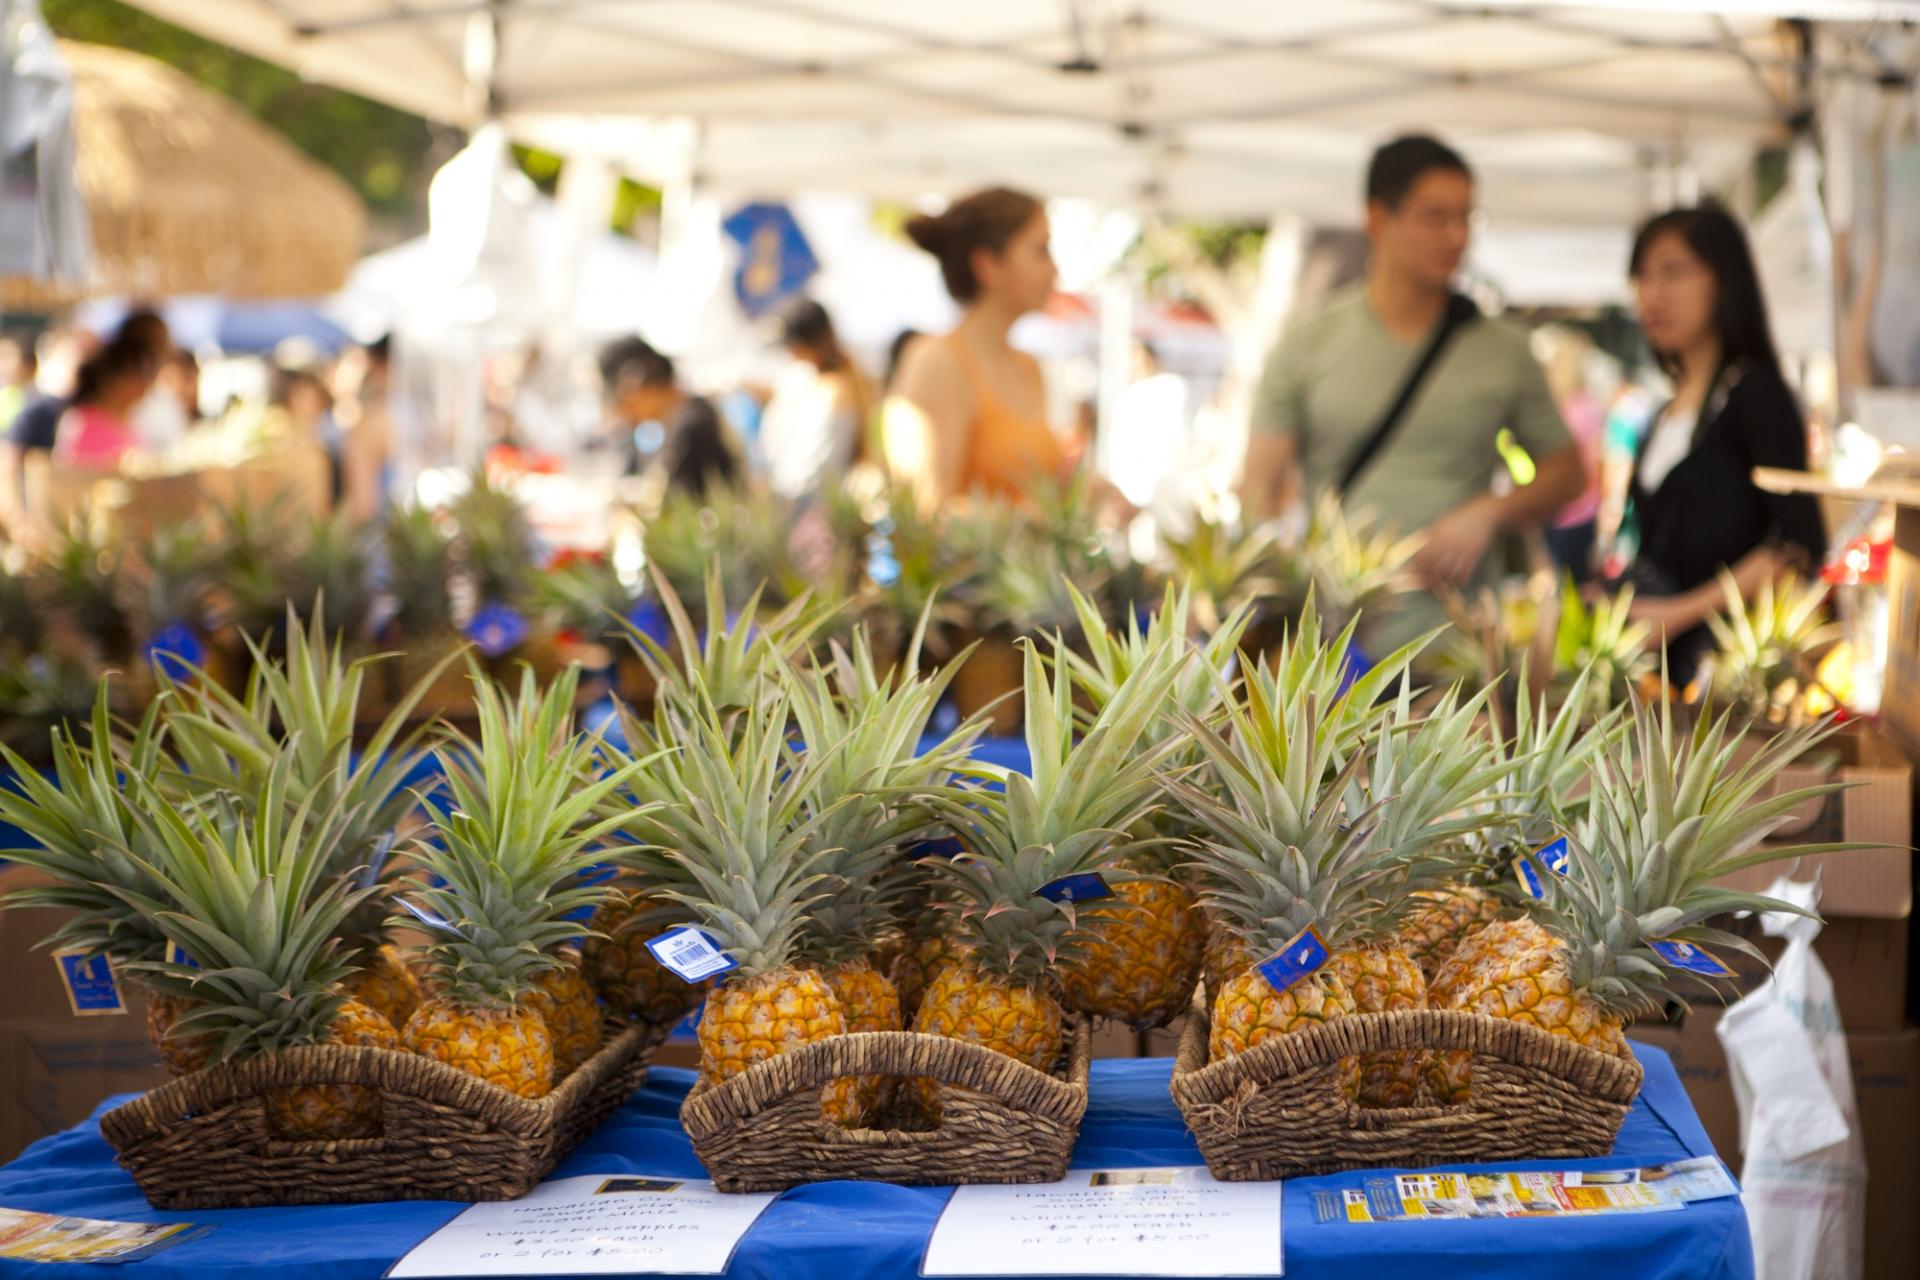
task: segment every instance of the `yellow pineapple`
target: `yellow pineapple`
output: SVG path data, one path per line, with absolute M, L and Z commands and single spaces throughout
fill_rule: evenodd
M 558 1082 L 556 1039 L 569 1057 L 591 1052 L 599 1037 L 568 1009 L 557 1037 L 535 1001 L 545 975 L 570 968 L 568 944 L 579 931 L 568 915 L 604 902 L 611 889 L 579 878 L 602 857 L 600 846 L 620 819 L 592 816 L 638 769 L 638 763 L 602 770 L 595 739 L 576 731 L 572 719 L 580 670 L 572 666 L 543 693 L 525 667 L 517 695 L 510 698 L 489 680 L 474 679 L 479 740 L 459 737 L 439 754 L 447 776 L 447 801 L 425 801 L 437 837 L 417 844 L 413 853 L 422 874 L 411 886 L 410 908 L 431 933 L 425 954 L 428 997 L 401 1031 L 405 1045 L 524 1097 L 541 1098 Z
M 409 965 L 405 956 L 392 943 L 380 943 L 370 951 L 360 951 L 355 959 L 363 966 L 347 983 L 346 989 L 351 997 L 380 1015 L 396 1028 L 403 1026 L 424 997 L 419 977 Z
M 1624 1029 L 1627 1018 L 1679 998 L 1668 983 L 1685 972 L 1673 969 L 1649 943 L 1663 941 L 1732 948 L 1760 958 L 1744 940 L 1702 923 L 1729 910 L 1792 910 L 1781 903 L 1715 886 L 1713 880 L 1745 867 L 1849 847 L 1813 844 L 1756 848 L 1798 806 L 1841 789 L 1834 782 L 1760 798 L 1781 769 L 1832 732 L 1832 724 L 1805 725 L 1772 737 L 1745 760 L 1738 733 L 1729 733 L 1730 713 L 1699 718 L 1691 732 L 1676 736 L 1669 702 L 1652 707 L 1634 698 L 1628 734 L 1611 740 L 1593 763 L 1593 799 L 1571 840 L 1565 877 L 1535 867 L 1548 892 L 1529 918 L 1495 922 L 1467 938 L 1433 980 L 1432 1005 L 1519 1021 L 1604 1053 L 1627 1055 Z M 1457 1101 L 1471 1090 L 1471 1063 L 1457 1053 L 1436 1059 L 1435 1093 Z
M 176 1034 L 173 1029 L 180 1019 L 196 1007 L 197 1002 L 184 997 L 151 992 L 147 1000 L 147 1034 L 169 1075 L 177 1077 L 193 1074 L 209 1065 L 216 1047 L 214 1038 L 210 1033 Z
M 597 993 L 581 972 L 576 959 L 563 955 L 563 966 L 540 973 L 534 980 L 534 988 L 526 997 L 526 1004 L 543 1019 L 548 1028 L 554 1059 L 554 1083 L 563 1080 L 598 1051 L 604 1039 L 604 1020 Z
M 310 1084 L 271 1091 L 263 1100 L 270 1130 L 280 1137 L 298 1140 L 331 1140 L 380 1136 L 382 1109 L 378 1090 L 327 1084 Z M 341 1003 L 321 1034 L 320 1043 L 399 1050 L 399 1036 L 390 1021 L 367 1005 L 350 998 Z
M 910 1021 L 919 1009 L 923 996 L 939 972 L 959 959 L 965 948 L 964 940 L 951 925 L 947 916 L 939 915 L 928 921 L 928 927 L 913 934 L 891 968 L 891 975 L 902 1007 L 903 1017 Z
M 1005 790 L 928 796 L 962 838 L 963 851 L 929 866 L 943 895 L 934 906 L 950 915 L 964 948 L 958 957 L 934 976 L 915 1014 L 914 1030 L 978 1043 L 1041 1070 L 1053 1070 L 1062 1048 L 1063 1024 L 1056 967 L 1073 957 L 1113 916 L 1089 917 L 1073 894 L 1098 887 L 1075 877 L 1100 876 L 1111 886 L 1130 877 L 1116 862 L 1135 846 L 1130 832 L 1151 813 L 1160 793 L 1157 772 L 1177 743 L 1171 739 L 1145 751 L 1135 746 L 1170 693 L 1187 651 L 1164 638 L 1156 643 L 1092 719 L 1083 740 L 1075 744 L 1071 684 L 1063 671 L 1053 679 L 1028 641 L 1023 676 L 1025 728 L 1032 775 L 980 770 Z M 922 1087 L 928 1111 L 938 1114 L 941 1088 Z
M 645 887 L 617 887 L 589 921 L 579 966 L 601 999 L 615 1015 L 634 1018 L 657 1027 L 676 1025 L 697 1007 L 708 989 L 708 983 L 688 984 L 661 965 L 644 943 L 672 927 L 693 922 L 693 913 L 679 904 L 649 895 Z
M 776 685 L 753 704 L 725 713 L 707 697 L 697 672 L 681 696 L 663 697 L 656 706 L 654 734 L 677 745 L 673 753 L 651 754 L 632 785 L 650 804 L 626 816 L 624 830 L 645 846 L 622 855 L 653 893 L 691 909 L 702 931 L 733 965 L 716 979 L 706 998 L 697 1031 L 701 1054 L 699 1088 L 724 1082 L 777 1055 L 846 1032 L 846 1021 L 832 989 L 819 972 L 801 965 L 800 947 L 809 909 L 824 891 L 818 867 L 828 852 L 813 841 L 816 833 L 838 810 L 808 811 L 816 777 L 833 763 L 839 744 L 812 742 L 800 753 L 788 742 L 789 701 Z M 844 1125 L 860 1119 L 854 1081 L 843 1079 L 821 1091 L 824 1118 Z
M 1084 1014 L 1118 1020 L 1138 1030 L 1162 1026 L 1185 1013 L 1200 975 L 1207 939 L 1206 924 L 1191 890 L 1173 876 L 1173 858 L 1156 847 L 1131 853 L 1120 866 L 1137 878 L 1114 886 L 1114 903 L 1091 908 L 1089 918 L 1098 922 L 1089 941 L 1062 969 L 1068 1004 Z M 1133 672 L 1162 644 L 1181 653 L 1180 668 L 1166 705 L 1202 719 L 1213 711 L 1227 687 L 1219 673 L 1230 667 L 1252 614 L 1245 607 L 1234 612 L 1200 645 L 1188 640 L 1192 612 L 1188 593 L 1168 586 L 1161 607 L 1144 630 L 1132 619 L 1124 635 L 1108 627 L 1096 606 L 1069 583 L 1068 589 L 1080 619 L 1087 656 L 1067 651 L 1064 656 L 1080 699 L 1093 713 L 1104 707 Z M 1134 752 L 1162 752 L 1162 744 L 1178 740 L 1160 766 L 1172 773 L 1187 772 L 1199 759 L 1172 715 L 1162 712 L 1131 745 Z M 1139 834 L 1145 839 L 1183 836 L 1185 826 L 1174 815 L 1156 814 Z

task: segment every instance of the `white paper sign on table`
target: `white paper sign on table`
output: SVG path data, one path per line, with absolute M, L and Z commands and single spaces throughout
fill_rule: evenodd
M 1203 1167 L 1073 1171 L 1060 1183 L 1017 1186 L 964 1186 L 956 1189 L 935 1227 L 920 1272 L 927 1277 L 1050 1276 L 1180 1276 L 1203 1277 L 1276 1276 L 1283 1274 L 1280 1182 L 1217 1183 Z
M 724 1273 L 738 1242 L 776 1196 L 769 1194 L 721 1194 L 706 1180 L 594 1175 L 546 1182 L 518 1201 L 474 1204 L 407 1254 L 387 1274 L 392 1278 L 621 1274 L 715 1275 Z

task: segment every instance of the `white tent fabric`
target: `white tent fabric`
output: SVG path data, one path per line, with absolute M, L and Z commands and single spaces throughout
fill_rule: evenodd
M 326 81 L 438 119 L 470 125 L 497 118 L 517 134 L 553 137 L 588 122 L 604 146 L 606 120 L 667 122 L 680 146 L 637 131 L 620 158 L 658 183 L 698 175 L 703 189 L 729 195 L 831 188 L 899 198 L 1006 179 L 1051 193 L 1215 215 L 1256 215 L 1284 207 L 1321 222 L 1351 219 L 1364 142 L 1409 125 L 1444 128 L 1468 146 L 1483 175 L 1487 205 L 1531 222 L 1622 222 L 1660 196 L 1663 170 L 1680 164 L 1714 179 L 1780 129 L 1794 98 L 1791 59 L 1767 3 L 1709 6 L 1526 3 L 1521 0 L 1350 0 L 1318 5 L 1257 0 L 1068 0 L 1059 5 L 1007 0 L 497 0 L 422 5 L 405 0 L 135 0 L 140 7 Z
M 57 284 L 78 284 L 87 277 L 91 253 L 87 214 L 75 177 L 72 83 L 53 36 L 39 14 L 37 0 L 0 0 L 0 175 L 0 278 L 13 277 Z

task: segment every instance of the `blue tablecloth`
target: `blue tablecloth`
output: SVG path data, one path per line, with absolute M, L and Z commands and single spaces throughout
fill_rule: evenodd
M 1307 1280 L 1402 1275 L 1417 1264 L 1427 1280 L 1552 1280 L 1745 1280 L 1754 1274 L 1745 1219 L 1738 1199 L 1696 1203 L 1677 1213 L 1530 1221 L 1316 1225 L 1311 1191 L 1322 1186 L 1358 1186 L 1361 1173 L 1287 1182 L 1283 1207 L 1286 1275 Z M 212 1223 L 215 1231 L 119 1272 L 121 1280 L 276 1280 L 285 1275 L 372 1280 L 459 1210 L 442 1202 L 154 1214 L 90 1122 L 36 1144 L 0 1173 L 0 1205 L 111 1219 Z M 948 1193 L 944 1189 L 826 1182 L 792 1190 L 770 1208 L 744 1240 L 728 1275 L 759 1280 L 836 1280 L 916 1276 L 926 1240 Z M 1198 1153 L 1167 1093 L 1167 1059 L 1096 1062 L 1092 1100 L 1074 1160 L 1081 1167 L 1198 1165 Z M 692 1076 L 660 1068 L 622 1110 L 567 1160 L 555 1177 L 595 1173 L 703 1176 L 675 1116 Z M 1543 1163 L 1530 1168 L 1625 1168 L 1712 1152 L 1666 1055 L 1638 1045 L 1647 1081 L 1609 1159 Z M 53 1280 L 107 1268 L 0 1262 L 0 1277 Z

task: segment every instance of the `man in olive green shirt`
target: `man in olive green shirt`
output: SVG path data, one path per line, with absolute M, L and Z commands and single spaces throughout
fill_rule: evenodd
M 1430 138 L 1408 136 L 1381 147 L 1369 165 L 1367 223 L 1371 254 L 1367 279 L 1287 327 L 1263 373 L 1253 408 L 1243 498 L 1249 521 L 1268 520 L 1335 486 L 1394 400 L 1443 318 L 1467 245 L 1473 202 L 1472 176 L 1457 153 Z M 1348 512 L 1370 511 L 1404 531 L 1425 535 L 1414 568 L 1424 590 L 1397 600 L 1390 616 L 1363 627 L 1369 651 L 1381 652 L 1445 620 L 1436 590 L 1475 584 L 1490 544 L 1498 531 L 1541 525 L 1585 488 L 1584 466 L 1521 329 L 1484 316 L 1460 324 L 1394 429 L 1342 498 Z M 1490 486 L 1501 461 L 1495 438 L 1506 428 L 1537 463 L 1533 482 L 1496 495 Z

